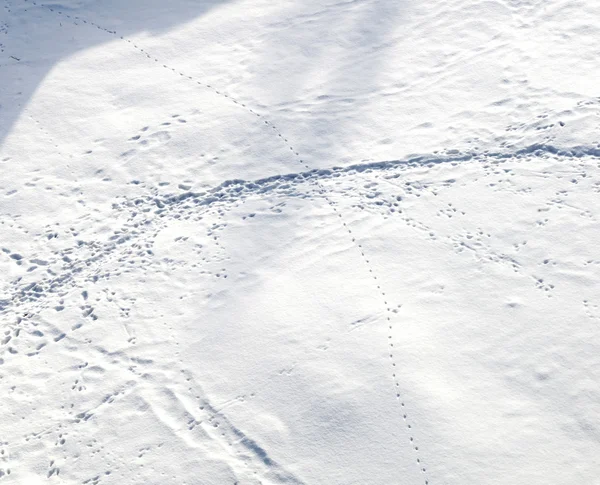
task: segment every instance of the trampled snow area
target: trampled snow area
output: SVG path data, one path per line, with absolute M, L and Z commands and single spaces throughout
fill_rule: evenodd
M 600 485 L 600 169 L 600 3 L 593 0 L 279 0 L 0 0 L 0 484 L 375 485 Z

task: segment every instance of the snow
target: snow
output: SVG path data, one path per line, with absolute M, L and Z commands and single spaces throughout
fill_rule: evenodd
M 0 441 L 0 483 L 305 485 L 595 484 L 600 476 L 600 291 L 599 219 L 600 163 L 598 76 L 599 4 L 588 0 L 431 0 L 319 0 L 267 2 L 263 0 L 66 0 L 60 1 L 2 0 L 0 11 Z

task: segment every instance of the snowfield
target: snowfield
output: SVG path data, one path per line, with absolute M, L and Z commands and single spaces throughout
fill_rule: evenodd
M 0 0 L 0 484 L 371 485 L 600 485 L 600 225 L 600 2 L 569 0 L 281 0 Z

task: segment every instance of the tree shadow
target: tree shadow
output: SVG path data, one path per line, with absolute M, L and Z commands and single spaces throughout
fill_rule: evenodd
M 412 13 L 413 5 L 409 0 L 388 1 L 384 0 L 339 0 L 325 3 L 319 7 L 303 8 L 301 4 L 281 6 L 277 18 L 289 19 L 289 22 L 276 21 L 267 29 L 265 47 L 253 68 L 257 78 L 271 80 L 258 88 L 263 106 L 274 118 L 291 127 L 290 135 L 306 157 L 317 165 L 322 158 L 344 163 L 352 161 L 337 159 L 332 149 L 345 146 L 344 137 L 360 136 L 351 125 L 357 121 L 357 115 L 392 84 L 401 80 L 400 75 L 390 68 L 404 53 L 397 47 L 405 34 L 402 28 Z M 294 134 L 295 129 L 304 134 L 301 138 Z M 282 60 L 274 66 L 273 58 Z
M 345 164 L 354 161 L 344 148 L 353 139 L 384 137 L 374 129 L 364 132 L 360 113 L 370 109 L 371 100 L 385 96 L 385 88 L 397 80 L 391 66 L 403 53 L 398 51 L 397 39 L 405 34 L 400 27 L 406 20 L 412 3 L 408 0 L 313 0 L 305 4 L 289 3 L 275 4 L 265 16 L 259 8 L 258 15 L 236 18 L 232 28 L 218 29 L 215 41 L 216 51 L 222 54 L 221 41 L 228 46 L 227 59 L 229 68 L 223 68 L 218 61 L 207 67 L 213 85 L 261 112 L 293 140 L 308 165 L 315 168 L 331 162 Z M 135 37 L 160 35 L 180 25 L 188 23 L 233 0 L 129 0 L 64 0 L 43 5 L 35 0 L 0 0 L 6 2 L 7 7 L 0 6 L 0 42 L 4 42 L 0 56 L 0 147 L 42 81 L 59 62 L 94 46 L 124 38 L 135 45 Z M 159 54 L 160 61 L 169 62 L 168 54 Z M 166 50 L 174 48 L 166 42 Z
M 29 100 L 43 80 L 58 62 L 80 51 L 115 40 L 115 36 L 126 38 L 138 34 L 160 35 L 179 25 L 204 15 L 215 8 L 232 0 L 126 0 L 60 0 L 56 1 L 10 0 L 1 0 L 0 7 L 0 147 Z

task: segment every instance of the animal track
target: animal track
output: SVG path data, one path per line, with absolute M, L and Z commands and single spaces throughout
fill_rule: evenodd
M 175 219 L 197 217 L 214 209 L 222 216 L 226 207 L 244 202 L 248 197 L 259 197 L 266 192 L 283 194 L 287 196 L 304 192 L 327 201 L 352 240 L 356 242 L 353 233 L 326 186 L 327 179 L 354 175 L 365 170 L 402 171 L 404 167 L 427 166 L 443 163 L 465 163 L 477 161 L 478 156 L 494 165 L 536 152 L 546 155 L 573 157 L 549 145 L 537 145 L 520 151 L 477 154 L 463 154 L 447 150 L 448 157 L 419 158 L 402 162 L 379 162 L 381 166 L 362 166 L 326 171 L 311 171 L 293 147 L 288 147 L 308 172 L 256 181 L 230 181 L 203 193 L 190 192 L 191 186 L 184 181 L 177 187 L 184 193 L 159 193 L 157 189 L 152 193 L 135 198 L 124 198 L 115 204 L 114 213 L 128 213 L 129 218 L 123 229 L 104 242 L 87 243 L 63 249 L 56 260 L 35 258 L 46 263 L 47 276 L 25 281 L 18 280 L 12 286 L 10 299 L 0 301 L 0 311 L 25 308 L 34 313 L 45 308 L 43 300 L 47 299 L 57 312 L 65 309 L 64 292 L 128 272 L 127 267 L 146 265 L 153 257 L 153 242 L 160 230 Z M 204 404 L 200 411 L 208 410 L 207 423 L 220 430 L 220 438 L 253 458 L 253 464 L 257 469 L 274 463 L 265 450 L 229 422 L 208 404 Z M 440 240 L 433 228 L 417 218 L 407 215 L 407 208 L 401 208 L 402 199 L 385 200 L 376 185 L 368 185 L 357 195 L 359 208 L 376 211 L 384 205 L 387 210 L 386 217 L 399 213 L 407 225 L 427 234 L 434 242 Z M 521 266 L 515 259 L 492 250 L 487 244 L 485 232 L 461 229 L 448 237 L 458 253 L 469 249 L 483 259 L 509 264 L 516 271 L 521 271 Z M 374 274 L 373 280 L 388 314 L 389 331 L 389 353 L 396 393 L 414 450 L 419 453 L 399 390 L 400 386 L 395 370 L 396 364 L 392 339 L 391 308 L 377 278 Z M 136 155 L 138 150 L 167 143 L 171 135 L 165 130 L 145 135 L 150 128 L 146 127 L 128 140 L 137 147 L 123 152 L 122 157 L 127 159 Z M 485 166 L 486 172 L 482 177 L 489 177 L 488 187 L 498 191 L 514 191 L 527 194 L 534 190 L 528 187 L 515 188 L 512 175 Z M 438 192 L 455 184 L 450 178 L 433 189 L 425 183 L 404 184 L 401 197 L 420 198 L 430 189 Z M 288 146 L 289 142 L 273 124 L 254 111 L 212 87 L 163 64 L 163 67 L 206 87 L 240 105 L 262 120 Z M 568 208 L 579 211 L 582 218 L 593 218 L 593 213 L 567 204 L 562 193 L 549 202 L 546 210 Z M 66 13 L 53 6 L 43 7 L 79 23 L 89 24 L 110 34 L 117 34 L 94 23 Z M 438 209 L 439 218 L 456 220 L 467 214 L 448 205 Z M 227 225 L 220 221 L 211 225 L 207 234 L 220 249 L 219 234 Z M 176 409 L 181 414 L 190 433 L 203 424 L 202 420 Z M 275 473 L 278 479 L 296 483 L 296 479 L 287 472 L 272 466 L 266 473 Z M 92 304 L 81 304 L 82 320 L 97 320 Z M 9 251 L 9 257 L 18 267 L 26 263 L 28 256 Z M 577 155 L 598 156 L 598 147 L 577 147 Z M 121 317 L 128 318 L 130 307 L 118 303 L 106 294 L 108 300 L 118 306 Z M 548 131 L 558 127 L 541 117 L 537 131 Z M 20 335 L 21 327 L 30 329 L 30 324 L 21 320 L 6 343 Z M 537 287 L 546 292 L 554 287 L 545 283 L 543 278 L 532 276 Z M 93 410 L 76 414 L 77 423 L 82 423 L 94 417 Z M 161 62 L 132 41 L 120 37 L 149 58 Z M 60 468 L 52 460 L 47 477 L 59 474 Z M 359 251 L 371 274 L 372 268 L 362 246 L 357 244 Z M 524 252 L 527 241 L 513 244 L 514 253 Z M 119 396 L 110 394 L 98 407 L 111 404 Z M 57 343 L 65 339 L 67 333 L 53 333 L 51 338 Z M 48 240 L 58 239 L 60 231 L 51 231 L 46 236 Z M 111 273 L 103 269 L 111 260 L 117 268 Z M 96 475 L 83 483 L 98 483 L 102 475 Z M 30 336 L 42 338 L 47 334 L 36 329 Z M 164 261 L 167 265 L 176 266 L 178 260 L 174 257 Z M 426 470 L 418 453 L 417 462 L 424 475 Z M 544 215 L 539 226 L 546 226 L 551 218 Z M 37 344 L 35 356 L 46 345 L 45 341 Z M 193 250 L 200 256 L 204 247 L 196 244 Z M 9 354 L 19 354 L 17 348 L 9 345 Z M 181 238 L 174 241 L 184 246 L 189 240 Z M 160 125 L 167 128 L 176 121 L 168 121 Z M 186 122 L 174 114 L 173 119 L 180 123 Z M 273 211 L 283 211 L 282 205 L 274 206 Z M 577 177 L 570 181 L 575 185 L 580 183 Z M 255 216 L 251 213 L 246 216 L 250 221 Z M 77 231 L 72 229 L 71 234 L 77 236 Z
M 9 448 L 9 442 L 0 441 L 0 480 L 11 475 L 10 461 Z

